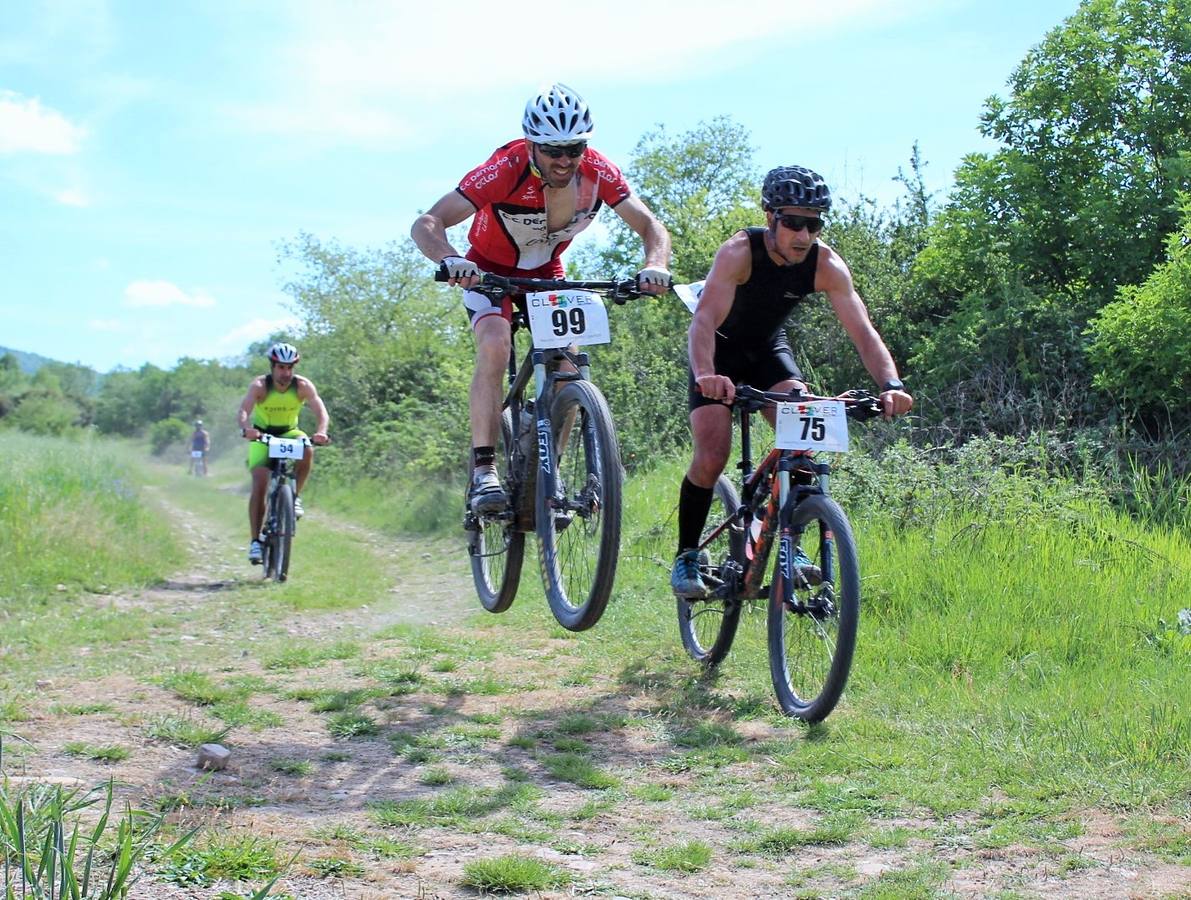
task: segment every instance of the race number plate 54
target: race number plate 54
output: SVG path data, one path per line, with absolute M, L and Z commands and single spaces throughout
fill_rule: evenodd
M 777 425 L 775 446 L 780 449 L 815 450 L 847 452 L 849 448 L 845 404 L 840 401 L 829 400 L 803 403 L 779 403 L 777 407 Z
M 600 295 L 585 291 L 530 292 L 526 296 L 529 321 L 535 347 L 543 349 L 564 347 L 571 344 L 584 345 L 608 343 L 610 339 L 607 311 Z
M 304 455 L 304 446 L 300 440 L 290 439 L 279 439 L 275 438 L 269 441 L 268 448 L 270 458 L 302 459 Z

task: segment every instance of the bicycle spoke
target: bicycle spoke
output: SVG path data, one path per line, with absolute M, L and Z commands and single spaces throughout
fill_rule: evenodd
M 783 597 L 784 582 L 779 569 L 770 599 L 769 640 L 771 669 L 775 690 L 785 712 L 808 721 L 819 721 L 833 710 L 847 681 L 855 641 L 859 599 L 859 575 L 850 528 L 837 504 L 822 496 L 809 498 L 794 510 L 795 535 L 805 557 L 788 597 Z M 832 580 L 820 580 L 819 574 Z
M 713 596 L 709 599 L 692 601 L 682 598 L 676 599 L 680 633 L 684 646 L 691 657 L 709 667 L 716 665 L 725 658 L 733 642 L 739 622 L 742 607 L 737 599 Z M 704 581 L 712 591 L 722 588 L 727 568 L 731 566 L 741 567 L 744 563 L 744 533 L 738 524 L 720 526 L 736 512 L 739 502 L 736 492 L 727 478 L 721 476 L 715 488 L 716 514 L 711 516 L 703 537 L 704 541 L 718 528 L 716 539 L 707 545 L 708 564 L 703 574 Z
M 620 509 L 620 462 L 611 421 L 604 398 L 591 383 L 578 381 L 563 385 L 552 406 L 551 421 L 555 442 L 555 489 L 552 497 L 546 497 L 540 480 L 536 517 L 543 572 L 551 608 L 559 622 L 571 630 L 582 630 L 594 624 L 601 615 L 611 593 L 619 547 Z

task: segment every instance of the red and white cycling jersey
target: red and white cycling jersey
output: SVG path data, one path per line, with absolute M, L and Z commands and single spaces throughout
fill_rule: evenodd
M 552 233 L 547 233 L 547 217 L 542 179 L 532 172 L 530 155 L 524 139 L 517 139 L 497 149 L 489 159 L 464 177 L 457 189 L 477 209 L 468 236 L 471 247 L 468 256 L 479 263 L 489 262 L 521 270 L 537 269 L 557 259 L 575 236 L 592 222 L 604 202 L 613 208 L 632 194 L 618 167 L 589 147 L 579 161 L 574 182 L 577 188 L 576 211 L 570 223 Z

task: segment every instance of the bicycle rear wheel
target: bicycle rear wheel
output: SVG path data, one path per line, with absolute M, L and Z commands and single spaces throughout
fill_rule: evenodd
M 821 574 L 821 583 L 811 584 L 817 579 L 804 567 L 787 569 L 795 574 L 789 579 L 783 572 L 783 552 L 779 552 L 770 592 L 768 614 L 768 642 L 771 676 L 778 700 L 785 714 L 812 723 L 822 721 L 837 706 L 849 674 L 856 640 L 859 612 L 859 565 L 851 527 L 841 507 L 829 497 L 814 494 L 795 506 L 791 518 L 792 540 L 788 552 L 798 545 Z
M 486 517 L 477 521 L 467 512 L 470 530 L 468 551 L 476 590 L 482 606 L 490 612 L 498 613 L 508 610 L 516 596 L 523 562 L 525 534 L 516 530 L 514 518 L 510 516 L 500 518 Z M 496 463 L 502 483 L 510 488 L 509 470 L 513 435 L 510 411 L 506 409 L 502 412 L 500 436 L 496 450 Z M 470 483 L 470 463 L 468 469 Z
M 702 540 L 715 529 L 723 526 L 716 539 L 705 548 L 711 561 L 702 575 L 712 595 L 708 599 L 692 600 L 676 598 L 678 623 L 683 645 L 693 659 L 709 668 L 718 665 L 728 654 L 737 631 L 742 608 L 741 600 L 734 596 L 725 598 L 715 597 L 716 588 L 725 582 L 734 583 L 745 562 L 745 535 L 741 523 L 729 521 L 739 508 L 740 502 L 736 491 L 729 479 L 721 474 L 714 488 L 714 496 L 719 505 L 720 515 L 711 517 L 711 522 L 704 532 Z M 730 563 L 739 568 L 730 573 Z
M 581 631 L 591 627 L 601 618 L 611 594 L 619 552 L 621 516 L 622 474 L 621 462 L 610 411 L 600 390 L 589 381 L 567 381 L 556 394 L 549 412 L 553 436 L 556 483 L 554 496 L 546 496 L 546 480 L 538 473 L 536 492 L 536 523 L 543 580 L 550 607 L 558 622 L 570 631 Z
M 275 505 L 273 521 L 274 529 L 270 535 L 270 542 L 272 546 L 271 558 L 272 576 L 279 583 L 287 580 L 296 521 L 294 511 L 292 486 L 287 483 L 279 486 L 275 496 Z

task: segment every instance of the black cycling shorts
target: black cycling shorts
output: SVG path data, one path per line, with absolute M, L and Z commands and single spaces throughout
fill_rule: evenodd
M 784 336 L 772 345 L 755 350 L 745 350 L 722 345 L 718 341 L 714 360 L 715 374 L 726 376 L 736 384 L 744 383 L 761 390 L 768 390 L 779 383 L 791 379 L 803 381 L 804 377 L 794 360 L 793 353 Z M 721 403 L 722 401 L 709 399 L 697 390 L 692 369 L 688 369 L 688 408 L 692 411 L 702 406 Z

